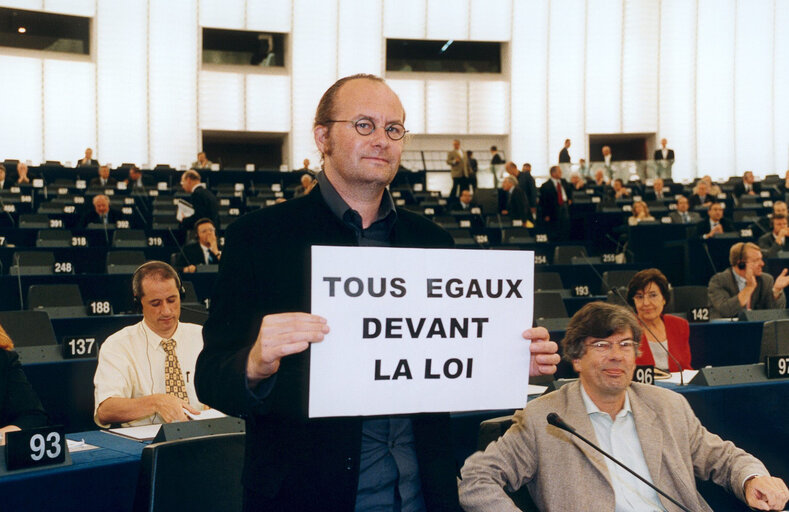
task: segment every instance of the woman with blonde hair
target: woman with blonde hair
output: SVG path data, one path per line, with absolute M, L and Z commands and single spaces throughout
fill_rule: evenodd
M 628 223 L 630 226 L 634 226 L 643 221 L 655 221 L 655 218 L 651 215 L 649 211 L 648 206 L 644 201 L 635 201 L 632 206 L 632 215 L 628 219 Z
M 4 444 L 4 433 L 23 429 L 43 426 L 47 425 L 47 416 L 39 400 L 23 372 L 17 354 L 13 350 L 13 342 L 4 329 L 0 325 L 0 437 L 0 444 Z

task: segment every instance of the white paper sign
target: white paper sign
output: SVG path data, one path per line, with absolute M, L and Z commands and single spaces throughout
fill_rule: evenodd
M 311 345 L 309 417 L 404 414 L 411 413 L 520 408 L 525 405 L 528 392 L 529 344 L 520 334 L 532 325 L 534 253 L 530 251 L 411 249 L 372 247 L 316 247 L 312 248 L 311 312 L 327 319 L 330 331 L 323 341 Z

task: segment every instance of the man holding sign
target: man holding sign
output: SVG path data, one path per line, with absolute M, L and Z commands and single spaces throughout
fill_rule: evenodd
M 317 177 L 317 186 L 306 196 L 246 215 L 229 226 L 210 316 L 204 327 L 205 347 L 198 360 L 196 383 L 200 399 L 227 413 L 247 418 L 244 482 L 246 510 L 459 510 L 448 414 L 425 414 L 402 416 L 308 418 L 311 343 L 321 342 L 330 330 L 325 318 L 310 313 L 311 255 L 312 246 L 451 247 L 451 237 L 427 219 L 396 207 L 387 189 L 397 172 L 403 147 L 405 112 L 396 94 L 379 78 L 366 74 L 341 79 L 325 92 L 318 106 L 314 127 L 314 138 L 323 158 L 323 171 Z M 540 328 L 522 333 L 532 340 L 531 375 L 554 373 L 559 359 L 556 344 L 548 340 L 548 332 Z

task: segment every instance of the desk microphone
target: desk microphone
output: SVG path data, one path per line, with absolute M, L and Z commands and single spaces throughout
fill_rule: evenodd
M 712 268 L 714 273 L 718 273 L 717 269 L 711 256 L 708 246 L 706 242 L 701 242 L 708 260 Z
M 577 432 L 573 427 L 568 424 L 554 411 L 548 414 L 546 419 L 548 423 L 577 437 L 587 444 L 624 469 L 684 511 L 692 512 L 676 500 L 651 483 L 595 444 Z
M 18 253 L 15 253 L 15 261 L 17 273 L 18 290 L 20 305 L 20 311 L 24 310 L 23 294 L 22 289 L 21 271 L 20 262 L 20 257 Z
M 627 308 L 632 311 L 638 321 L 651 336 L 656 340 L 658 339 L 645 323 L 640 320 L 637 312 L 629 303 L 615 285 L 605 292 L 613 291 L 620 299 Z M 667 347 L 664 347 L 662 343 L 658 342 L 657 344 L 661 349 L 665 351 L 669 358 L 676 364 L 680 371 L 680 385 L 684 387 L 684 369 L 677 359 L 671 354 Z M 584 255 L 584 260 L 591 268 L 600 281 L 605 289 L 605 282 L 600 274 L 588 258 L 588 257 Z

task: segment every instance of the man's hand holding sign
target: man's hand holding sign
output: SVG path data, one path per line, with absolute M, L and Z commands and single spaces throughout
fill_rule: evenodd
M 319 316 L 301 312 L 293 312 L 267 315 L 262 320 L 258 336 L 247 360 L 247 377 L 250 388 L 254 387 L 262 380 L 270 377 L 276 373 L 279 368 L 280 361 L 283 357 L 306 350 L 310 343 L 322 341 L 329 328 L 325 319 Z

